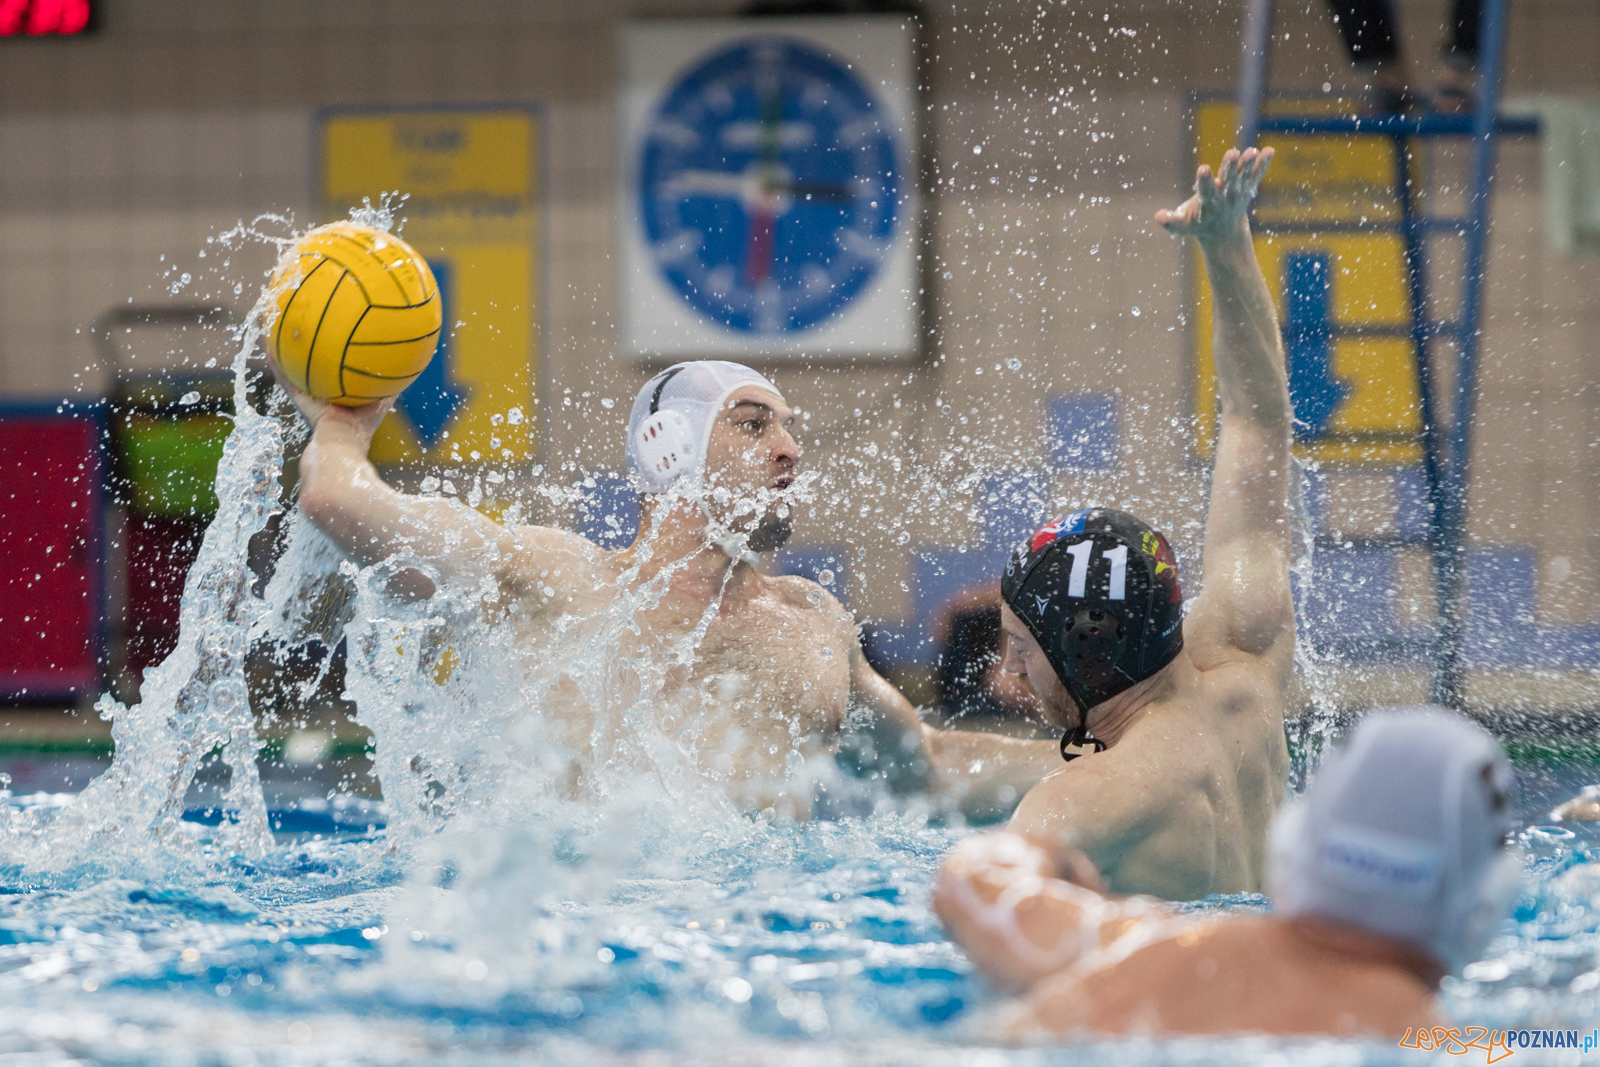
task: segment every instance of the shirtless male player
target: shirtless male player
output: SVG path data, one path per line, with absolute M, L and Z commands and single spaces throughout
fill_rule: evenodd
M 905 698 L 865 662 L 851 617 L 831 594 L 806 578 L 765 576 L 751 564 L 787 538 L 799 450 L 791 431 L 794 414 L 774 384 L 747 367 L 718 360 L 678 364 L 650 380 L 637 396 L 628 427 L 627 456 L 630 472 L 644 496 L 639 536 L 630 547 L 608 552 L 569 530 L 535 526 L 504 527 L 456 501 L 404 494 L 385 484 L 366 456 L 372 436 L 393 402 L 344 409 L 289 390 L 314 431 L 301 462 L 300 505 L 305 515 L 362 565 L 402 552 L 437 569 L 441 579 L 492 577 L 492 607 L 519 626 L 518 637 L 535 653 L 550 648 L 564 620 L 596 617 L 623 607 L 637 625 L 619 637 L 618 662 L 646 663 L 656 674 L 638 679 L 681 747 L 691 749 L 698 770 L 746 808 L 807 817 L 814 788 L 802 764 L 836 749 L 851 705 L 864 710 L 903 764 L 927 765 L 917 782 L 955 796 L 970 809 L 992 810 L 1041 779 L 1056 758 L 1049 743 L 925 727 Z M 562 684 L 544 706 L 573 751 L 572 786 L 580 791 L 603 710 L 589 706 L 576 684 Z M 412 595 L 432 596 L 433 581 L 414 570 L 403 573 Z
M 1163 535 L 1130 514 L 1106 508 L 1083 509 L 1045 526 L 1014 554 L 1001 583 L 1006 670 L 1025 675 L 1052 721 L 1067 731 L 1060 749 L 1069 762 L 1025 794 L 1010 828 L 1084 851 L 1114 890 L 1183 899 L 1260 889 L 1268 823 L 1283 793 L 1289 764 L 1282 718 L 1293 659 L 1294 618 L 1289 583 L 1290 540 L 1291 414 L 1284 354 L 1273 305 L 1255 257 L 1247 213 L 1273 152 L 1227 152 L 1218 175 L 1199 167 L 1194 197 L 1156 219 L 1174 234 L 1192 236 L 1200 245 L 1215 299 L 1215 375 L 1220 399 L 1220 422 L 1204 548 L 1203 590 L 1185 615 L 1174 556 Z M 1067 748 L 1087 742 L 1101 751 L 1079 760 Z
M 1083 1031 L 1129 1035 L 1263 1033 L 1387 1036 L 1392 1039 L 1442 1023 L 1435 1000 L 1440 978 L 1477 959 L 1500 929 L 1521 886 L 1523 868 L 1516 850 L 1506 847 L 1513 820 L 1511 768 L 1495 739 L 1464 717 L 1441 708 L 1378 710 L 1363 719 L 1345 745 L 1327 757 L 1304 797 L 1283 808 L 1273 824 L 1269 852 L 1273 915 L 1184 916 L 1148 898 L 1110 899 L 1092 885 L 1093 871 L 1077 870 L 1078 885 L 1057 877 L 1057 859 L 1014 833 L 986 834 L 964 840 L 941 870 L 933 905 L 953 937 L 997 987 L 1026 994 L 1007 1020 L 1011 1037 L 1025 1039 Z M 1458 1030 L 1452 1047 L 1435 1030 L 1425 1047 L 1458 1051 L 1486 1034 Z

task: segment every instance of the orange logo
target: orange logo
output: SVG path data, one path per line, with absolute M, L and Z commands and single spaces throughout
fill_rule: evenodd
M 1442 1052 L 1451 1055 L 1467 1055 L 1476 1051 L 1484 1052 L 1486 1064 L 1494 1064 L 1514 1054 L 1518 1050 L 1512 1047 L 1515 1031 L 1490 1030 L 1481 1027 L 1451 1028 L 1436 1026 L 1428 1028 L 1409 1029 L 1399 1043 L 1400 1048 Z

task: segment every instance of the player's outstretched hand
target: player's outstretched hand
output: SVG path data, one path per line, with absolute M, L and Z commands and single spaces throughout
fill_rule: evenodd
M 325 421 L 343 425 L 356 434 L 364 441 L 370 441 L 378 426 L 394 405 L 396 398 L 392 397 L 354 407 L 346 407 L 313 397 L 291 384 L 279 369 L 275 361 L 269 359 L 275 379 L 288 394 L 313 432 Z
M 1203 243 L 1217 238 L 1246 232 L 1249 207 L 1258 190 L 1273 156 L 1273 149 L 1249 148 L 1242 153 L 1232 148 L 1224 155 L 1219 173 L 1215 175 L 1207 164 L 1198 168 L 1195 184 L 1195 194 L 1174 210 L 1162 209 L 1156 213 L 1155 220 L 1176 236 L 1192 236 Z

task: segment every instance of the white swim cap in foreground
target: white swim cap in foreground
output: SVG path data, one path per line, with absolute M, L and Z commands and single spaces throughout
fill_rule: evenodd
M 647 381 L 634 402 L 627 430 L 626 457 L 629 471 L 642 492 L 665 493 L 682 477 L 700 478 L 714 421 L 729 396 L 739 388 L 755 384 L 783 397 L 775 385 L 752 368 L 719 359 L 679 363 Z
M 1360 723 L 1342 748 L 1327 756 L 1305 796 L 1287 804 L 1272 825 L 1268 879 L 1277 912 L 1287 915 L 1315 915 L 1419 945 L 1451 973 L 1478 958 L 1503 922 L 1521 885 L 1521 861 L 1502 844 L 1512 827 L 1512 773 L 1500 746 L 1488 733 L 1458 714 L 1440 708 L 1376 709 Z

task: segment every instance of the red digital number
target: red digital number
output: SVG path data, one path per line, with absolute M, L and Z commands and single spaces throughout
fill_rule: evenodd
M 89 23 L 91 12 L 90 0 L 0 0 L 0 36 L 20 36 L 73 35 L 83 32 Z

